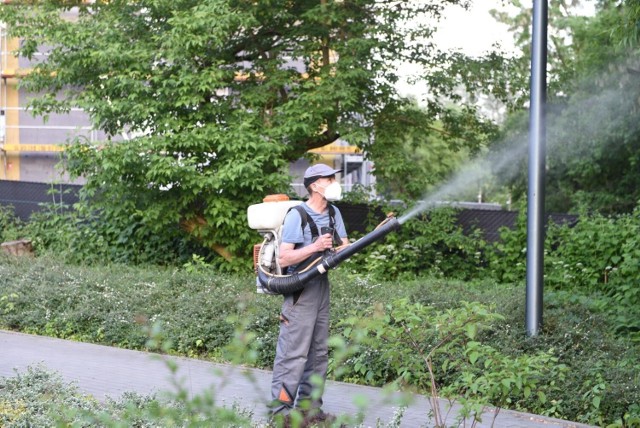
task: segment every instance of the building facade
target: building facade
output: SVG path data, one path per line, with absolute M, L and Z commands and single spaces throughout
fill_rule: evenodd
M 36 117 L 27 109 L 29 99 L 39 95 L 27 93 L 19 88 L 19 80 L 30 71 L 31 64 L 23 58 L 16 58 L 12 53 L 19 45 L 19 40 L 7 37 L 6 27 L 0 23 L 0 179 L 36 182 L 70 182 L 69 177 L 57 166 L 60 162 L 64 144 L 78 137 L 95 141 L 105 136 L 92 129 L 88 116 L 79 109 L 74 109 L 67 114 L 50 114 L 47 119 Z M 36 54 L 36 61 L 38 56 L 47 54 L 44 52 Z

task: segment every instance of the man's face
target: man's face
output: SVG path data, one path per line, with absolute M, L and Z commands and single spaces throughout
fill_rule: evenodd
M 324 194 L 322 193 L 324 192 L 319 189 L 324 189 L 332 183 L 336 181 L 335 175 L 327 177 L 322 177 L 317 180 L 313 183 L 316 186 L 314 190 L 319 193 Z

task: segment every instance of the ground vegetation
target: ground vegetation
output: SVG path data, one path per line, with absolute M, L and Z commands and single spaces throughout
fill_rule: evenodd
M 597 266 L 581 266 L 576 253 L 569 247 L 563 248 L 564 263 L 548 274 L 551 280 L 546 288 L 544 326 L 538 337 L 527 337 L 522 326 L 524 302 L 523 281 L 516 270 L 506 271 L 519 263 L 512 255 L 522 253 L 521 231 L 516 230 L 501 244 L 499 262 L 464 281 L 434 270 L 423 275 L 383 277 L 381 251 L 390 256 L 403 244 L 391 242 L 383 243 L 366 258 L 341 265 L 333 274 L 331 378 L 376 386 L 392 383 L 398 387 L 451 397 L 465 406 L 468 418 L 488 404 L 603 426 L 634 426 L 639 411 L 637 317 L 633 315 L 638 302 L 632 277 L 622 273 L 623 269 L 609 270 L 606 279 Z M 223 274 L 199 258 L 181 267 L 136 266 L 116 265 L 90 267 L 62 262 L 51 255 L 32 259 L 3 258 L 0 267 L 0 326 L 13 330 L 136 349 L 152 350 L 149 333 L 156 332 L 164 345 L 161 352 L 269 368 L 274 358 L 279 298 L 256 294 L 252 275 Z M 604 245 L 589 258 L 602 260 L 616 256 Z M 578 229 L 575 250 L 581 239 L 595 239 L 590 231 Z M 613 220 L 600 218 L 594 220 L 597 231 Z M 609 228 L 605 241 L 615 236 L 615 228 Z M 501 272 L 502 280 L 491 278 L 491 271 Z

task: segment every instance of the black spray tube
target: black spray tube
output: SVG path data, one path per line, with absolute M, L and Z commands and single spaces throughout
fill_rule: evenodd
M 373 243 L 383 238 L 391 232 L 399 229 L 400 225 L 399 221 L 394 217 L 390 217 L 374 230 L 353 243 L 339 252 L 332 252 L 322 257 L 322 260 L 305 271 L 290 275 L 280 276 L 269 274 L 258 268 L 258 279 L 263 286 L 274 293 L 283 294 L 289 294 L 294 293 L 303 289 L 308 281 L 320 275 L 324 274 L 330 269 L 335 267 L 340 263 Z

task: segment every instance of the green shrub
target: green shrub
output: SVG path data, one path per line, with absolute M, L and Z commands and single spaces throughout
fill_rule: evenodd
M 629 278 L 640 273 L 640 265 L 631 270 L 628 263 L 624 271 L 620 272 L 620 266 L 624 261 L 634 257 L 634 250 L 630 250 L 625 257 L 623 248 L 627 247 L 632 243 L 637 246 L 639 239 L 640 218 L 636 218 L 632 215 L 622 215 L 615 217 L 607 217 L 597 214 L 591 215 L 581 215 L 579 221 L 572 227 L 560 225 L 551 225 L 549 229 L 545 255 L 547 260 L 545 266 L 549 272 L 546 283 L 550 286 L 556 288 L 564 287 L 568 284 L 591 290 L 602 290 L 614 278 Z
M 526 257 L 527 243 L 526 216 L 524 211 L 521 211 L 517 217 L 515 225 L 513 229 L 506 227 L 500 228 L 500 239 L 487 247 L 485 255 L 487 262 L 487 267 L 486 272 L 493 278 L 502 283 L 514 283 L 521 282 L 526 276 Z
M 73 265 L 66 265 L 41 257 L 34 260 L 25 260 L 5 257 L 0 266 L 0 299 L 0 325 L 25 332 L 127 347 L 143 350 L 146 340 L 145 326 L 157 322 L 161 323 L 165 336 L 174 344 L 170 351 L 193 356 L 216 356 L 233 335 L 234 326 L 226 319 L 240 312 L 240 303 L 246 300 L 248 309 L 243 309 L 243 315 L 252 321 L 251 327 L 259 333 L 258 340 L 265 345 L 260 351 L 263 356 L 259 363 L 267 367 L 273 362 L 272 340 L 278 325 L 277 318 L 279 299 L 255 294 L 255 278 L 218 274 L 210 269 L 205 272 L 188 272 L 175 268 L 161 267 L 147 268 L 138 266 L 112 265 L 94 269 Z
M 601 309 L 602 304 L 597 296 L 581 294 L 577 291 L 546 291 L 545 296 L 544 324 L 540 334 L 534 337 L 528 337 L 521 326 L 524 312 L 524 292 L 521 287 L 517 294 L 513 292 L 509 301 L 502 301 L 500 313 L 505 316 L 505 321 L 496 325 L 495 330 L 483 333 L 494 347 L 508 351 L 512 355 L 530 354 L 543 349 L 553 349 L 558 362 L 570 368 L 571 374 L 565 377 L 555 394 L 547 396 L 547 400 L 555 406 L 554 413 L 546 413 L 541 409 L 532 411 L 594 425 L 605 426 L 626 414 L 637 414 L 636 406 L 640 401 L 640 380 L 639 347 L 625 337 L 616 337 L 613 330 L 614 320 Z M 547 377 L 542 382 L 555 382 L 555 377 Z M 523 408 L 536 409 L 529 403 L 525 403 Z
M 33 213 L 24 230 L 31 238 L 37 251 L 53 253 L 69 262 L 76 263 L 91 264 L 107 262 L 137 264 L 147 263 L 158 264 L 173 264 L 182 262 L 191 257 L 193 251 L 207 252 L 202 248 L 191 244 L 176 226 L 175 230 L 168 230 L 163 234 L 157 234 L 144 224 L 135 216 L 129 216 L 125 222 L 119 217 L 111 219 L 88 212 L 73 210 L 60 210 L 58 206 L 48 205 L 40 211 Z
M 545 288 L 550 289 L 572 289 L 587 293 L 604 295 L 608 297 L 601 306 L 614 320 L 614 329 L 619 333 L 640 342 L 640 288 L 637 283 L 640 276 L 640 206 L 633 213 L 607 217 L 597 214 L 582 214 L 576 224 L 571 226 L 564 224 L 550 224 L 546 235 L 544 253 L 544 270 Z M 500 282 L 520 282 L 526 277 L 526 216 L 520 215 L 514 230 L 503 229 L 500 242 L 488 247 L 487 255 L 488 265 L 486 271 Z
M 346 261 L 345 265 L 354 272 L 370 275 L 383 280 L 407 279 L 428 275 L 459 279 L 468 279 L 476 276 L 483 263 L 482 254 L 485 243 L 477 236 L 465 236 L 460 227 L 455 224 L 454 210 L 446 208 L 432 210 L 426 215 L 419 215 L 404 223 L 400 229 L 386 236 L 383 241 L 376 242 Z
M 344 265 L 331 273 L 332 298 L 330 334 L 335 338 L 350 337 L 349 346 L 357 344 L 344 321 L 378 313 L 413 322 L 409 315 L 417 313 L 434 325 L 437 318 L 453 314 L 453 320 L 465 313 L 464 301 L 491 308 L 497 317 L 471 341 L 466 335 L 465 344 L 446 355 L 436 353 L 431 357 L 438 371 L 447 359 L 451 370 L 437 372 L 437 379 L 474 403 L 481 395 L 507 407 L 599 425 L 636 417 L 640 395 L 640 347 L 625 335 L 614 335 L 615 321 L 608 313 L 612 300 L 607 293 L 584 293 L 577 289 L 545 292 L 545 317 L 541 334 L 534 338 L 527 337 L 524 330 L 524 287 L 490 281 L 466 282 L 438 277 L 401 281 L 383 281 L 372 276 L 356 274 Z M 228 346 L 237 349 L 249 343 L 245 362 L 261 368 L 270 368 L 273 361 L 279 324 L 278 319 L 282 297 L 255 294 L 254 276 L 222 274 L 205 265 L 190 265 L 189 269 L 117 265 L 93 266 L 66 265 L 53 258 L 20 258 L 0 256 L 0 327 L 40 334 L 136 349 L 147 349 L 148 329 L 158 325 L 167 344 L 165 352 L 222 361 L 229 360 Z M 410 388 L 428 388 L 425 365 L 417 358 L 418 352 L 407 348 L 406 355 L 416 361 L 400 360 L 390 341 L 385 347 L 382 343 L 371 346 L 362 345 L 350 364 L 343 364 L 344 373 L 335 369 L 342 356 L 331 351 L 333 376 L 359 383 L 378 385 L 400 377 Z M 535 390 L 543 390 L 547 402 L 533 392 L 526 398 L 524 386 L 512 394 L 506 395 L 495 380 L 518 366 L 533 365 L 536 377 L 523 379 L 523 383 L 537 382 Z M 426 327 L 412 330 L 426 338 L 435 331 Z M 480 370 L 488 359 L 483 356 L 491 356 L 495 370 Z M 562 377 L 559 367 L 563 365 L 571 369 L 571 376 Z M 390 322 L 379 327 L 391 331 L 399 326 Z M 241 341 L 236 334 L 241 326 L 245 332 Z M 480 385 L 474 390 L 463 387 L 473 383 Z M 471 363 L 471 356 L 474 351 L 481 355 Z
M 107 218 L 103 215 L 58 204 L 42 204 L 41 209 L 33 213 L 28 222 L 23 222 L 16 218 L 11 207 L 0 207 L 0 237 L 3 242 L 20 238 L 30 238 L 37 254 L 53 254 L 58 258 L 70 263 L 83 264 L 102 264 L 106 262 L 134 264 L 155 264 L 178 265 L 188 261 L 195 253 L 203 258 L 214 259 L 212 252 L 193 240 L 177 226 L 166 230 L 160 235 L 152 228 L 142 223 L 139 217 L 130 216 L 124 221 L 121 217 Z
M 465 372 L 467 377 L 439 375 L 441 383 L 463 392 L 465 384 L 482 382 L 495 387 L 485 391 L 490 396 L 501 392 L 496 380 L 504 376 L 504 369 L 528 366 L 548 368 L 536 372 L 533 381 L 545 388 L 534 388 L 543 392 L 543 397 L 532 393 L 526 397 L 522 388 L 519 396 L 497 396 L 506 402 L 505 407 L 598 425 L 614 421 L 626 414 L 629 421 L 638 416 L 637 408 L 640 401 L 640 348 L 626 337 L 616 337 L 613 331 L 614 321 L 602 308 L 609 299 L 576 292 L 546 292 L 544 325 L 542 333 L 533 338 L 526 335 L 524 327 L 524 313 L 525 299 L 523 286 L 500 285 L 487 281 L 474 284 L 440 279 L 432 280 L 419 279 L 400 284 L 360 280 L 351 284 L 346 277 L 347 283 L 334 286 L 334 305 L 347 306 L 337 319 L 366 318 L 386 313 L 385 306 L 401 296 L 409 299 L 401 307 L 431 308 L 419 310 L 434 314 L 442 314 L 460 307 L 462 300 L 477 302 L 493 308 L 504 319 L 493 321 L 491 328 L 478 332 L 477 341 L 488 346 L 481 355 L 491 355 L 499 349 L 500 358 L 494 358 L 494 369 L 473 371 L 473 366 Z M 379 385 L 399 377 L 396 369 L 403 366 L 385 354 L 386 350 L 396 355 L 418 360 L 418 353 L 413 350 L 400 351 L 394 348 L 395 343 L 389 335 L 389 343 L 383 344 L 387 335 L 373 338 L 375 345 L 361 344 L 351 364 L 341 364 L 335 374 L 351 382 Z M 351 336 L 354 341 L 362 331 L 336 321 L 339 325 L 332 330 L 337 334 Z M 425 385 L 424 366 L 413 360 L 416 365 L 415 383 Z M 464 361 L 466 353 L 451 356 L 452 361 Z M 427 335 L 430 330 L 426 326 L 415 330 L 420 335 Z M 348 311 L 348 305 L 351 300 L 355 302 L 352 313 Z M 571 370 L 571 375 L 565 375 L 566 368 Z M 425 338 L 420 343 L 431 343 Z M 603 381 L 593 383 L 599 377 Z
M 0 206 L 0 242 L 11 241 L 22 237 L 21 232 L 23 225 L 19 218 L 15 214 L 13 206 Z
M 529 408 L 533 407 L 541 413 L 550 413 L 546 397 L 555 395 L 564 379 L 567 368 L 550 352 L 537 352 L 531 355 L 510 356 L 479 340 L 478 336 L 481 331 L 491 329 L 493 323 L 504 318 L 481 304 L 462 302 L 458 307 L 444 311 L 417 303 L 412 303 L 405 298 L 386 305 L 376 305 L 367 317 L 355 316 L 342 321 L 346 338 L 357 345 L 357 352 L 340 364 L 340 375 L 348 379 L 360 378 L 378 385 L 394 382 L 414 387 L 435 397 L 443 396 L 453 401 L 460 401 L 463 407 L 461 417 L 470 418 L 482 414 L 486 406 L 521 408 L 527 399 Z M 435 409 L 437 426 L 444 426 L 444 420 L 437 420 L 440 412 Z M 547 384 L 541 380 L 555 379 Z M 532 394 L 537 398 L 534 402 L 531 398 Z
M 209 392 L 187 399 L 186 391 L 179 391 L 162 399 L 151 396 L 142 396 L 135 393 L 126 393 L 118 399 L 107 398 L 106 402 L 101 403 L 91 396 L 81 394 L 76 386 L 65 382 L 57 373 L 49 372 L 43 367 L 28 367 L 25 372 L 17 372 L 15 376 L 7 378 L 0 378 L 0 426 L 8 428 L 61 426 L 70 427 L 133 427 L 148 428 L 162 426 L 226 426 L 247 427 L 251 426 L 251 414 L 235 405 L 230 408 L 218 407 Z
M 96 411 L 99 407 L 97 400 L 80 393 L 75 386 L 63 382 L 59 375 L 49 372 L 41 367 L 30 367 L 23 373 L 18 373 L 14 376 L 9 378 L 0 378 L 0 426 L 7 427 L 47 427 L 56 426 L 56 422 L 62 419 L 60 415 L 65 413 L 68 408 L 87 411 Z M 65 419 L 66 424 L 77 422 L 75 418 Z

